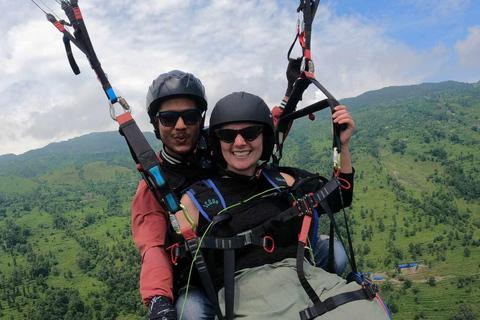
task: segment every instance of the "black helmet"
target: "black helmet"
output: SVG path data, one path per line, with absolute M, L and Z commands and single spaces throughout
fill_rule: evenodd
M 189 98 L 195 101 L 198 108 L 204 113 L 207 109 L 207 100 L 204 87 L 199 79 L 192 74 L 177 70 L 175 70 L 162 74 L 157 77 L 149 88 L 146 97 L 146 104 L 147 112 L 150 118 L 150 121 L 154 126 L 157 132 L 157 124 L 155 120 L 156 114 L 160 108 L 162 102 L 174 98 L 184 97 Z
M 234 92 L 219 100 L 216 104 L 212 112 L 210 119 L 210 127 L 209 132 L 211 149 L 213 154 L 220 163 L 225 165 L 225 161 L 222 155 L 218 137 L 214 134 L 214 130 L 219 128 L 223 125 L 236 122 L 250 122 L 259 123 L 264 126 L 263 133 L 263 150 L 260 160 L 268 161 L 272 153 L 275 141 L 273 121 L 270 110 L 266 103 L 258 96 L 244 92 Z

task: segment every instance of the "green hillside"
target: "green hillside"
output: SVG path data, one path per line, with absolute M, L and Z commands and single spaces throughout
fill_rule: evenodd
M 350 145 L 356 172 L 354 203 L 346 212 L 351 222 L 356 259 L 361 271 L 384 279 L 376 280 L 396 319 L 477 319 L 480 314 L 480 151 L 480 84 L 450 82 L 386 88 L 341 101 L 351 109 L 357 128 Z M 147 312 L 138 293 L 140 258 L 131 236 L 130 206 L 139 178 L 124 139 L 116 132 L 90 134 L 19 155 L 0 155 L 0 319 L 145 319 Z M 296 121 L 286 142 L 282 164 L 298 166 L 328 176 L 331 172 L 331 137 L 328 111 L 321 111 L 314 122 L 304 119 Z M 161 145 L 151 133 L 146 136 L 157 151 Z M 418 263 L 418 267 L 399 269 L 400 264 Z M 327 220 L 322 218 L 322 230 L 328 229 Z
M 387 88 L 342 101 L 351 108 L 357 127 L 351 146 L 356 174 L 354 205 L 346 211 L 352 222 L 358 263 L 361 270 L 389 280 L 378 281 L 383 289 L 382 294 L 395 314 L 394 319 L 471 319 L 462 317 L 454 318 L 455 310 L 480 305 L 480 283 L 479 279 L 480 259 L 480 147 L 480 84 L 447 83 Z M 296 128 L 289 138 L 285 163 L 302 166 L 318 173 L 330 172 L 331 152 L 330 125 L 325 118 L 315 123 L 295 123 Z M 420 263 L 418 268 L 398 269 L 399 264 Z

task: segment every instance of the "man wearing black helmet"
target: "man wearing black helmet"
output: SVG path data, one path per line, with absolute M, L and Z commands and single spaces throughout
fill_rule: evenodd
M 186 187 L 199 180 L 212 175 L 208 169 L 208 161 L 199 156 L 200 152 L 194 157 L 194 153 L 199 147 L 199 139 L 202 133 L 203 125 L 207 107 L 205 90 L 200 80 L 191 74 L 175 70 L 161 75 L 154 80 L 147 93 L 147 110 L 157 138 L 162 140 L 163 148 L 158 155 L 160 160 L 163 174 L 177 195 Z M 163 208 L 155 199 L 143 179 L 139 185 L 132 206 L 132 229 L 134 240 L 142 256 L 142 268 L 140 278 L 140 291 L 143 301 L 150 311 L 149 319 L 168 320 L 176 319 L 176 312 L 172 304 L 173 271 L 170 258 L 163 248 L 168 221 Z

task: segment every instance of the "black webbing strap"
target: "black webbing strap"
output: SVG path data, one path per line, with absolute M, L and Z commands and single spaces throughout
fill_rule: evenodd
M 268 237 L 262 237 L 254 234 L 254 230 L 249 230 L 249 231 L 238 234 L 236 236 L 227 238 L 207 237 L 202 237 L 201 249 L 213 249 L 222 250 L 237 249 L 242 248 L 249 245 L 255 245 L 263 248 L 265 251 L 270 252 L 274 249 L 274 243 L 272 239 Z M 172 247 L 173 252 L 172 253 L 172 257 L 187 257 L 186 250 L 184 246 L 179 245 L 179 246 Z
M 303 204 L 301 212 L 304 215 L 297 248 L 296 267 L 297 271 L 297 275 L 302 286 L 314 305 L 320 302 L 320 299 L 305 277 L 303 263 L 304 265 L 305 247 L 307 244 L 307 240 L 306 240 L 311 222 L 311 216 L 313 208 L 319 204 L 321 205 L 323 209 L 327 212 L 327 209 L 331 214 L 331 210 L 327 202 L 327 196 L 341 185 L 335 176 L 331 181 L 337 181 L 332 185 L 336 186 L 333 190 L 329 190 L 328 195 L 323 188 L 313 195 L 308 197 L 306 202 L 299 199 L 298 202 Z
M 323 208 L 330 220 L 330 221 L 334 228 L 341 243 L 344 244 L 344 242 L 341 234 L 337 224 L 334 217 L 333 213 L 327 203 L 321 202 L 323 203 L 320 203 L 321 207 Z M 350 235 L 348 231 L 347 230 L 347 234 L 349 241 L 349 247 L 350 255 L 347 255 L 350 264 L 352 268 L 352 271 L 357 272 L 356 265 L 351 262 L 354 261 L 354 253 Z
M 69 63 L 75 75 L 78 75 L 80 72 L 78 65 L 77 65 L 73 55 L 73 53 L 71 49 L 70 39 L 66 36 L 64 34 L 63 39 L 63 40 L 67 56 Z
M 224 318 L 221 311 L 216 291 L 208 269 L 202 250 L 199 249 L 199 241 L 198 237 L 194 237 L 196 238 L 189 239 L 185 241 L 186 249 L 190 252 L 191 256 L 195 259 L 194 262 L 201 280 L 204 286 L 205 290 L 219 320 L 223 320 Z
M 114 96 L 110 95 L 113 91 L 99 60 L 96 55 L 91 41 L 82 15 L 80 9 L 78 5 L 78 0 L 70 0 L 70 5 L 65 1 L 62 2 L 62 8 L 70 21 L 75 30 L 74 34 L 79 41 L 84 44 L 85 49 L 88 51 L 87 59 L 89 60 L 91 67 L 95 72 L 108 98 L 113 102 L 115 102 Z
M 222 250 L 237 249 L 242 248 L 251 244 L 262 247 L 268 250 L 273 246 L 273 243 L 267 238 L 256 235 L 251 229 L 249 231 L 238 234 L 233 237 L 226 238 L 208 237 L 204 237 L 202 241 L 201 248 L 210 249 L 218 249 Z
M 233 320 L 234 310 L 234 304 L 235 270 L 235 253 L 234 249 L 228 249 L 224 251 L 224 271 L 225 305 L 225 316 L 226 320 Z
M 332 223 L 330 223 L 329 240 L 329 249 L 328 260 L 327 271 L 330 273 L 336 273 L 335 260 L 334 240 L 334 228 Z
M 129 113 L 125 113 L 117 117 L 119 125 L 119 132 L 125 139 L 129 147 L 132 157 L 139 167 L 137 166 L 149 188 L 153 192 L 158 191 L 160 194 L 162 199 L 161 205 L 166 207 L 166 211 L 173 214 L 181 210 L 180 204 L 172 189 L 163 176 L 162 173 L 159 159 L 138 127 L 136 123 Z
M 315 79 L 314 72 L 314 65 L 311 59 L 310 43 L 311 38 L 312 25 L 320 0 L 300 0 L 300 4 L 297 10 L 298 12 L 303 11 L 303 16 L 304 30 L 301 34 L 299 29 L 294 41 L 288 52 L 287 57 L 290 61 L 290 54 L 297 39 L 299 39 L 302 47 L 303 59 L 303 66 L 300 78 L 295 81 L 293 89 L 275 129 L 276 133 L 277 151 L 273 158 L 273 163 L 278 164 L 282 158 L 283 146 L 285 135 L 289 127 L 289 123 L 296 119 L 323 109 L 329 106 L 333 115 L 334 108 L 340 104 L 327 89 Z M 295 111 L 298 103 L 302 98 L 303 93 L 312 82 L 320 91 L 324 93 L 327 99 L 306 107 L 299 111 Z M 340 125 L 332 122 L 334 127 L 333 138 L 333 147 L 339 154 L 341 150 L 340 141 L 340 131 L 346 128 L 345 124 Z
M 350 264 L 353 272 L 358 272 L 355 257 L 353 247 L 353 245 L 349 229 L 349 226 L 345 212 L 344 213 L 344 217 L 346 230 L 348 243 L 349 247 L 350 255 Z
M 298 216 L 301 212 L 297 206 L 292 206 L 292 207 L 282 212 L 273 218 L 261 225 L 253 229 L 252 228 L 252 233 L 260 236 L 269 233 L 269 230 L 274 230 L 278 228 L 274 227 L 279 223 L 283 223 L 293 218 Z M 338 178 L 334 177 L 329 181 L 320 189 L 316 192 L 310 195 L 303 196 L 312 200 L 306 201 L 312 203 L 312 206 L 316 206 L 337 189 L 341 186 Z M 298 202 L 302 203 L 300 198 Z
M 322 315 L 346 303 L 365 299 L 370 300 L 363 288 L 355 291 L 342 293 L 328 298 L 323 301 L 320 301 L 313 306 L 306 309 L 300 312 L 300 316 L 301 320 L 309 320 Z
M 117 98 L 96 55 L 87 30 L 79 7 L 78 6 L 78 0 L 71 0 L 68 2 L 63 0 L 61 3 L 62 8 L 70 21 L 70 25 L 74 28 L 74 36 L 65 29 L 64 25 L 60 22 L 50 13 L 46 13 L 47 20 L 51 22 L 64 36 L 64 43 L 67 54 L 68 60 L 72 69 L 75 74 L 79 74 L 80 71 L 71 51 L 70 42 L 74 43 L 86 56 L 90 64 L 102 86 L 104 91 L 111 103 L 117 102 Z
M 301 0 L 300 5 L 297 11 L 303 11 L 303 19 L 305 31 L 304 50 L 304 55 L 310 60 L 310 52 L 311 44 L 310 46 L 311 38 L 311 34 L 313 21 L 320 1 L 318 0 Z

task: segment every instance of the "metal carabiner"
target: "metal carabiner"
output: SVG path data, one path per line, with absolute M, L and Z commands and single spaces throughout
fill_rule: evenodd
M 340 153 L 339 155 L 337 147 L 334 147 L 333 150 L 333 161 L 334 171 L 339 171 L 340 169 Z
M 124 111 L 124 112 L 128 112 L 131 113 L 131 109 L 126 100 L 120 96 L 119 95 L 116 102 L 118 102 L 122 107 Z M 115 112 L 114 103 L 111 102 L 111 100 L 107 100 L 109 101 L 110 110 L 110 114 L 111 118 L 115 121 L 117 121 L 116 115 Z
M 192 230 L 195 230 L 195 223 L 189 214 L 187 208 L 182 204 L 180 204 L 180 209 L 181 207 L 184 216 L 189 223 Z M 175 231 L 177 232 L 176 233 L 180 235 L 181 234 L 181 230 L 179 229 Z

